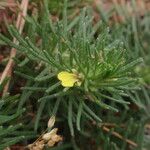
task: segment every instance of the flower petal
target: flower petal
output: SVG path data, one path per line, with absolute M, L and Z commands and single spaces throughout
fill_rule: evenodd
M 60 72 L 58 75 L 58 79 L 62 81 L 61 85 L 62 83 L 62 86 L 67 87 L 73 87 L 76 81 L 77 83 L 78 80 L 75 74 L 71 73 L 70 73 L 63 71 L 64 72 Z
M 63 85 L 61 86 L 68 87 L 73 87 L 75 83 L 77 80 L 71 79 L 73 80 L 68 79 L 70 80 L 63 80 L 61 84 Z
M 68 78 L 74 78 L 76 76 L 72 73 L 66 72 L 67 71 L 63 71 L 59 73 L 57 77 L 58 77 L 59 80 L 66 80 Z

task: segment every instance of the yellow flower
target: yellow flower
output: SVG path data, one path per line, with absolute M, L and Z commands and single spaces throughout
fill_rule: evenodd
M 76 73 L 71 73 L 64 71 L 63 71 L 59 73 L 57 77 L 58 77 L 58 78 L 61 82 L 62 86 L 67 87 L 73 87 L 75 84 L 79 86 L 81 85 L 81 81 L 80 76 Z

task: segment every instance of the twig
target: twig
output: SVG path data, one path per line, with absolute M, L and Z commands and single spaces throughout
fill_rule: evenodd
M 139 146 L 134 142 L 130 140 L 125 138 L 121 135 L 118 133 L 114 131 L 112 131 L 111 134 L 116 137 L 122 140 L 123 140 L 129 144 L 135 147 Z M 102 129 L 107 132 L 110 132 L 110 129 L 104 126 L 103 125 Z
M 20 6 L 21 11 L 18 15 L 17 21 L 16 23 L 16 27 L 19 31 L 20 35 L 21 34 L 24 27 L 25 21 L 23 17 L 25 17 L 27 12 L 28 2 L 30 1 L 26 0 L 22 0 L 22 2 Z M 12 69 L 14 65 L 14 63 L 13 59 L 16 55 L 16 49 L 12 48 L 10 53 L 10 57 L 8 62 L 3 72 L 0 80 L 0 85 L 3 82 L 6 77 L 11 77 L 12 73 Z M 7 92 L 9 87 L 9 82 L 7 82 L 7 84 L 5 86 L 3 90 L 3 95 L 2 93 L 3 97 Z M 16 38 L 14 38 L 13 41 L 15 44 L 18 44 L 18 40 L 17 42 Z
M 125 128 L 127 127 L 123 124 L 118 125 L 114 123 L 109 123 L 105 122 L 107 123 L 103 122 L 105 123 L 101 123 L 100 126 L 103 126 L 111 128 L 118 127 Z
M 92 122 L 94 126 L 95 125 L 98 126 L 98 127 L 103 129 L 101 130 L 104 130 L 106 132 L 110 132 L 111 130 L 107 127 L 117 127 L 117 125 L 112 123 L 101 123 L 97 124 L 96 122 Z M 122 140 L 123 140 L 129 144 L 135 147 L 139 146 L 134 142 L 131 140 L 125 138 L 121 135 L 118 133 L 114 131 L 112 131 L 111 134 L 116 137 Z M 120 125 L 120 127 L 125 128 L 125 125 L 121 124 L 123 125 Z

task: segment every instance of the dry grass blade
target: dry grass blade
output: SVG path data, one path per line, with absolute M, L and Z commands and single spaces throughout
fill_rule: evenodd
M 9 2 L 6 2 L 8 1 L 4 0 L 0 2 L 0 10 L 3 9 L 5 9 L 7 7 L 12 7 L 16 6 L 16 4 L 12 2 L 13 3 Z
M 25 17 L 27 12 L 28 2 L 30 1 L 26 0 L 22 0 L 22 2 L 20 6 L 21 11 L 19 12 L 16 24 L 16 26 L 19 31 L 19 33 L 22 33 L 22 29 L 23 31 L 25 21 L 23 17 Z M 16 49 L 12 48 L 10 53 L 10 57 L 8 62 L 3 72 L 0 80 L 0 85 L 3 82 L 6 77 L 11 77 L 13 65 L 14 65 L 13 59 L 16 55 Z M 7 93 L 9 85 L 9 81 L 4 88 L 3 93 L 4 96 Z M 17 44 L 18 44 L 17 40 L 14 37 L 13 42 Z
M 6 5 L 7 7 L 7 2 L 6 1 L 2 1 L 1 3 L 0 1 L 0 9 L 5 9 Z

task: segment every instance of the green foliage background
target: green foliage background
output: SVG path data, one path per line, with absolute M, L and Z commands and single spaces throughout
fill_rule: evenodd
M 148 150 L 150 146 L 149 140 L 150 136 L 145 134 L 145 125 L 149 123 L 150 115 L 149 109 L 150 105 L 149 82 L 149 70 L 150 55 L 148 46 L 150 33 L 149 12 L 144 15 L 143 18 L 137 15 L 129 16 L 125 10 L 118 5 L 112 5 L 111 11 L 104 11 L 102 7 L 98 7 L 97 10 L 102 19 L 93 25 L 93 11 L 91 7 L 81 8 L 79 14 L 72 18 L 71 15 L 79 6 L 79 1 L 60 1 L 62 2 L 52 1 L 49 2 L 45 1 L 36 2 L 40 11 L 33 15 L 29 15 L 25 18 L 26 22 L 25 28 L 23 36 L 19 34 L 16 28 L 12 25 L 8 26 L 10 36 L 6 37 L 0 33 L 0 38 L 5 44 L 18 50 L 18 54 L 15 59 L 15 69 L 14 74 L 11 80 L 10 93 L 4 97 L 1 97 L 0 106 L 0 150 L 16 143 L 20 143 L 26 146 L 34 141 L 47 127 L 47 123 L 51 115 L 56 115 L 56 127 L 58 127 L 60 134 L 64 137 L 64 141 L 57 146 L 51 149 L 91 149 L 96 150 L 100 148 L 104 150 L 112 149 L 117 150 L 135 149 L 140 150 L 144 148 Z M 75 69 L 84 75 L 84 80 L 81 86 L 68 89 L 64 89 L 57 78 L 57 74 L 62 71 L 66 71 L 70 72 Z M 115 137 L 111 134 L 114 130 L 126 138 L 138 143 L 138 148 L 130 147 L 126 142 Z M 121 23 L 115 22 L 110 25 L 110 19 L 112 15 L 112 10 L 120 14 L 124 14 L 125 21 Z M 108 133 L 105 132 L 98 126 L 104 123 L 111 123 L 117 125 Z M 11 40 L 11 37 L 15 37 L 19 41 L 19 45 L 15 45 Z M 52 18 L 55 14 L 59 15 L 60 19 L 54 22 Z M 11 79 L 6 79 L 0 87 L 1 92 L 6 82 Z M 16 85 L 22 88 L 16 94 Z M 132 8 L 136 8 L 136 1 L 133 1 Z M 126 128 L 121 128 L 122 124 Z

